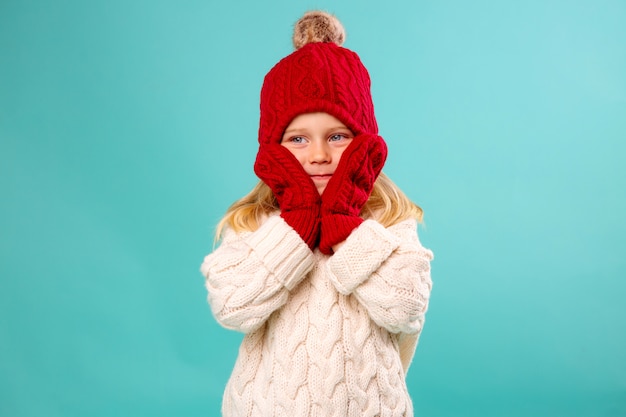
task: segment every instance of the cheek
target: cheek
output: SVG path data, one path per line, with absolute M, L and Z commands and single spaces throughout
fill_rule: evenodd
M 332 160 L 336 163 L 340 160 L 342 155 L 345 150 L 345 147 L 343 147 L 339 149 L 335 149 L 334 151 Z

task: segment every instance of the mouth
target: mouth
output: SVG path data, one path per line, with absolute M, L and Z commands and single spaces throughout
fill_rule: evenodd
M 332 174 L 313 174 L 309 176 L 315 181 L 329 180 L 332 176 Z

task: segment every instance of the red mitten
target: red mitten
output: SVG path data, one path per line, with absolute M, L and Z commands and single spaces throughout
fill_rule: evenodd
M 387 154 L 387 148 L 383 138 L 377 135 L 363 134 L 355 137 L 343 153 L 336 169 L 322 195 L 320 251 L 328 255 L 332 254 L 332 246 L 344 241 L 352 231 L 364 221 L 360 216 L 360 212 L 372 192 L 375 181 L 383 167 Z
M 320 224 L 320 208 L 321 202 L 319 194 L 312 180 L 298 161 L 287 148 L 278 144 L 269 144 L 260 147 L 254 166 L 255 174 L 271 188 L 278 202 L 281 212 L 281 217 L 298 233 L 312 250 L 317 244 L 319 236 Z

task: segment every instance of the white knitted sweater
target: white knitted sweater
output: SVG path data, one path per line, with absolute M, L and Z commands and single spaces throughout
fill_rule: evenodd
M 256 232 L 235 233 L 228 230 L 219 248 L 205 258 L 200 270 L 205 275 L 209 302 L 216 318 L 224 327 L 245 333 L 234 369 L 224 394 L 222 412 L 225 417 L 379 416 L 384 417 L 413 416 L 413 409 L 405 382 L 405 373 L 423 325 L 431 288 L 430 267 L 432 252 L 422 247 L 417 236 L 415 220 L 407 220 L 387 228 L 372 220 L 367 220 L 354 230 L 345 243 L 333 256 L 325 256 L 317 249 L 312 252 L 299 236 L 280 216 L 269 217 Z

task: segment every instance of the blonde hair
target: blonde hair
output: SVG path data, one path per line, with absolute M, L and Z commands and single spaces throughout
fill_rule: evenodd
M 386 227 L 393 225 L 401 221 L 413 218 L 421 222 L 423 215 L 423 210 L 409 199 L 393 182 L 388 176 L 381 172 L 375 183 L 370 197 L 360 212 L 362 217 L 374 219 Z M 224 216 L 216 227 L 216 241 L 221 238 L 226 226 L 238 233 L 245 231 L 255 231 L 260 225 L 261 219 L 273 212 L 279 210 L 278 203 L 270 187 L 260 180 L 248 194 L 231 205 Z

